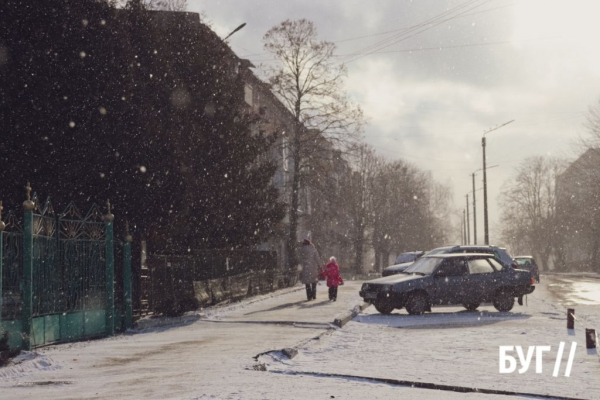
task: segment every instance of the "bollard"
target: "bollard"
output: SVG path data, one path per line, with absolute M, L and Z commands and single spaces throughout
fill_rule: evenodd
M 585 328 L 586 336 L 586 349 L 596 349 L 597 344 L 596 341 L 596 334 L 595 329 L 589 329 Z
M 574 316 L 575 310 L 573 309 L 568 309 L 567 314 L 567 329 L 574 329 Z

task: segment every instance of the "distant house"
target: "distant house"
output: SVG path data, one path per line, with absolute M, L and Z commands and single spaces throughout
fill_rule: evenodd
M 570 164 L 562 174 L 556 180 L 556 204 L 558 220 L 558 226 L 562 244 L 557 252 L 555 264 L 557 268 L 563 268 L 569 270 L 586 270 L 595 269 L 600 259 L 600 149 L 591 148 Z

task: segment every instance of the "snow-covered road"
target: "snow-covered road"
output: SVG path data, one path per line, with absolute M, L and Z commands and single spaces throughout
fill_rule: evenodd
M 584 328 L 600 328 L 600 307 L 589 305 L 591 296 L 584 298 L 580 288 L 591 291 L 600 289 L 600 281 L 574 280 L 570 287 L 562 287 L 562 297 L 558 297 L 547 289 L 559 283 L 558 279 L 545 279 L 528 299 L 526 306 L 516 306 L 511 313 L 500 313 L 490 306 L 483 306 L 476 312 L 469 312 L 461 308 L 440 308 L 421 316 L 410 316 L 403 309 L 388 316 L 379 315 L 372 307 L 346 326 L 318 343 L 310 343 L 302 348 L 298 357 L 288 360 L 268 355 L 262 357 L 272 371 L 292 373 L 305 372 L 326 374 L 330 373 L 467 387 L 589 399 L 600 399 L 600 360 L 596 354 L 589 354 L 585 347 Z M 535 359 L 527 372 L 501 375 L 499 371 L 499 348 L 501 346 L 521 346 L 527 351 L 528 346 L 551 346 L 551 351 L 544 354 L 541 375 L 535 372 Z M 566 329 L 566 305 L 575 307 L 579 320 L 573 333 Z M 578 343 L 570 377 L 563 376 L 572 342 Z M 566 342 L 566 350 L 563 354 L 560 372 L 557 377 L 553 376 L 559 342 Z
M 329 323 L 361 302 L 358 282 L 348 282 L 341 289 L 336 303 L 328 302 L 326 288 L 321 284 L 317 301 L 306 302 L 303 290 L 287 290 L 235 304 L 211 308 L 187 317 L 183 324 L 142 329 L 134 333 L 101 340 L 68 344 L 39 349 L 36 356 L 11 367 L 0 369 L 0 399 L 7 399 L 292 399 L 417 398 L 421 399 L 506 398 L 506 396 L 460 393 L 413 388 L 324 375 L 329 373 L 399 379 L 540 393 L 586 398 L 599 398 L 600 364 L 597 357 L 586 354 L 581 330 L 585 327 L 579 323 L 574 337 L 566 331 L 563 301 L 567 302 L 569 287 L 550 286 L 561 289 L 563 294 L 551 293 L 543 283 L 529 300 L 528 306 L 516 307 L 513 313 L 498 313 L 490 307 L 482 307 L 482 313 L 469 313 L 456 309 L 446 309 L 423 316 L 411 317 L 403 311 L 390 316 L 380 316 L 371 308 L 341 329 L 333 329 Z M 543 375 L 530 371 L 524 374 L 502 375 L 498 373 L 498 344 L 507 345 L 551 345 L 554 351 L 545 361 Z M 579 344 L 571 377 L 552 377 L 555 348 L 561 340 L 569 343 L 574 340 Z M 272 372 L 256 371 L 254 356 L 267 351 L 298 345 L 301 353 L 292 360 L 283 361 L 269 354 L 259 357 Z M 600 314 L 597 305 L 576 306 L 577 315 L 591 322 Z M 291 375 L 303 371 L 310 374 Z

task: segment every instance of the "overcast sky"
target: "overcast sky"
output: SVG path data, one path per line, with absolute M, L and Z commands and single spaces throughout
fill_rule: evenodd
M 498 228 L 500 213 L 496 202 L 503 184 L 526 156 L 547 154 L 572 158 L 577 154 L 576 142 L 585 132 L 583 125 L 588 107 L 600 99 L 600 2 L 592 0 L 395 0 L 366 1 L 342 0 L 228 0 L 188 0 L 188 11 L 203 12 L 221 38 L 243 22 L 248 24 L 228 40 L 238 56 L 250 59 L 256 65 L 275 62 L 262 49 L 262 37 L 266 31 L 283 20 L 305 18 L 315 22 L 321 39 L 336 42 L 339 55 L 360 54 L 348 59 L 347 91 L 363 109 L 369 120 L 364 140 L 390 159 L 401 158 L 431 172 L 436 180 L 451 184 L 454 192 L 454 206 L 461 211 L 465 206 L 465 194 L 473 188 L 470 173 L 482 166 L 481 137 L 484 131 L 514 119 L 512 123 L 488 135 L 488 165 L 501 165 L 488 171 L 488 187 L 491 243 L 498 243 L 494 230 Z M 477 191 L 478 242 L 483 243 L 482 191 Z M 480 172 L 476 179 L 477 188 L 482 187 Z M 436 23 L 418 25 L 437 17 Z M 368 51 L 362 49 L 379 44 Z

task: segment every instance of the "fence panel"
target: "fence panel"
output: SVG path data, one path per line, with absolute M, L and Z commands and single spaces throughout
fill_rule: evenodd
M 0 316 L 0 320 L 14 320 L 21 317 L 21 310 L 22 304 L 21 300 L 22 290 L 22 225 L 18 220 L 14 212 L 10 212 L 5 223 L 6 227 L 2 235 L 2 244 L 3 249 L 2 254 L 2 283 L 1 288 L 2 292 L 2 304 Z
M 244 250 L 198 250 L 185 255 L 170 255 L 153 254 L 148 259 L 150 282 L 150 291 L 148 298 L 150 311 L 156 313 L 175 313 L 191 310 L 195 307 L 212 304 L 228 300 L 237 300 L 252 295 L 268 292 L 283 287 L 281 276 L 277 263 L 277 253 L 271 252 Z

